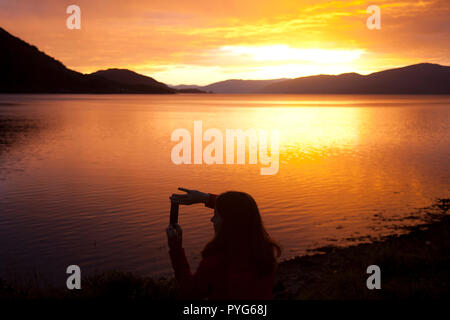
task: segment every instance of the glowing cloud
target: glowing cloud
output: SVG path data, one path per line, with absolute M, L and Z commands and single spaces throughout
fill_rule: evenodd
M 358 50 L 338 50 L 316 49 L 311 49 L 291 48 L 290 46 L 278 44 L 280 45 L 258 46 L 225 46 L 221 47 L 222 51 L 235 55 L 242 55 L 251 57 L 254 61 L 304 61 L 322 63 L 324 62 L 329 63 L 335 63 L 350 62 L 359 58 L 364 52 L 364 50 L 356 49 Z

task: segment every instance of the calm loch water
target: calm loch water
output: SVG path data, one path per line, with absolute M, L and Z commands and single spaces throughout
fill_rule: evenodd
M 343 245 L 394 232 L 396 224 L 403 224 L 402 218 L 418 208 L 429 205 L 436 197 L 448 197 L 450 190 L 450 96 L 386 96 L 247 95 L 0 95 L 0 139 L 3 145 L 0 151 L 0 273 L 39 272 L 49 279 L 65 278 L 65 267 L 77 263 L 86 274 L 109 269 L 121 269 L 152 276 L 168 275 L 171 271 L 164 229 L 169 221 L 169 196 L 179 186 L 215 193 L 231 190 L 245 191 L 254 196 L 260 208 L 266 228 L 284 249 L 283 259 L 307 253 L 309 249 L 327 245 Z M 202 120 L 203 129 L 216 128 L 225 134 L 226 129 L 255 129 L 278 130 L 280 134 L 279 172 L 274 175 L 260 175 L 261 164 L 229 165 L 174 165 L 171 160 L 171 151 L 176 142 L 170 141 L 171 133 L 178 128 L 185 128 L 193 133 L 194 120 Z M 180 208 L 180 223 L 184 231 L 184 245 L 192 266 L 197 267 L 203 245 L 212 237 L 211 210 L 199 205 Z

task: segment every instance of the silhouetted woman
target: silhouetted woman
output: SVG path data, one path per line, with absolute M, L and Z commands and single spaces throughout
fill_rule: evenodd
M 192 275 L 182 244 L 182 230 L 180 226 L 170 226 L 166 229 L 170 251 L 169 252 L 176 279 L 179 285 L 183 298 L 236 299 L 271 299 L 275 272 L 277 265 L 277 259 L 281 253 L 281 249 L 270 237 L 265 229 L 256 203 L 250 195 L 242 192 L 228 191 L 218 196 L 193 190 L 178 188 L 187 194 L 174 194 L 170 197 L 171 201 L 188 205 L 196 203 L 203 203 L 210 208 L 214 208 L 214 215 L 211 219 L 214 225 L 215 236 L 204 248 L 202 252 L 202 258 L 196 272 Z

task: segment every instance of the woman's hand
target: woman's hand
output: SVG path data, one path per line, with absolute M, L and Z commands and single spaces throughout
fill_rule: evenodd
M 184 188 L 179 187 L 178 189 L 182 191 L 184 191 L 188 194 L 173 194 L 170 196 L 170 200 L 175 203 L 189 205 L 197 203 L 207 203 L 207 202 L 209 198 L 209 194 L 201 192 L 196 190 L 192 190 Z
M 182 231 L 181 227 L 177 224 L 175 226 L 171 225 L 167 228 L 166 229 L 167 236 L 169 248 L 172 249 L 181 248 L 182 246 Z

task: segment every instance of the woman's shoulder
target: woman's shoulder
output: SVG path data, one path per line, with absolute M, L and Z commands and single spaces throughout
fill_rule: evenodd
M 205 256 L 202 257 L 201 264 L 207 265 L 212 267 L 217 266 L 223 265 L 224 261 L 224 256 L 219 253 L 214 253 L 216 254 L 212 254 Z

